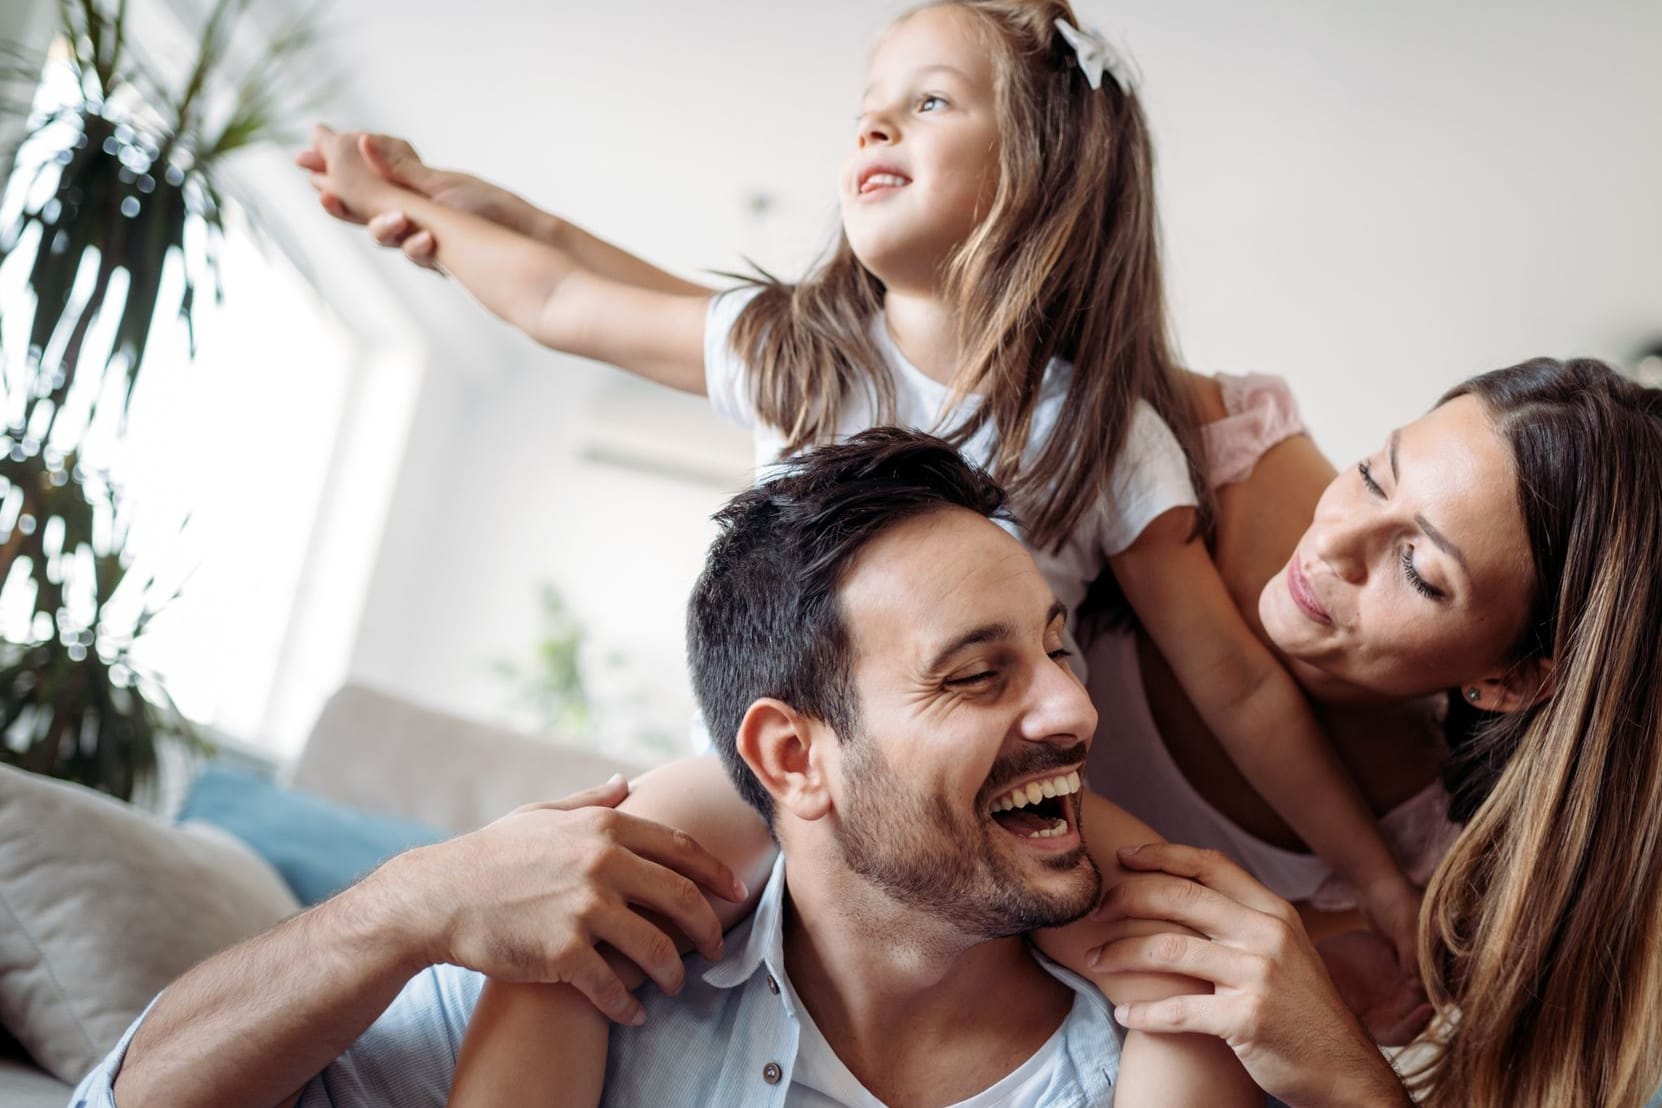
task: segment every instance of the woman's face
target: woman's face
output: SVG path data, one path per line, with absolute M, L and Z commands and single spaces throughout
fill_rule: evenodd
M 1406 697 L 1494 678 L 1505 671 L 1525 626 L 1533 573 L 1510 448 L 1493 428 L 1479 399 L 1462 395 L 1390 435 L 1383 448 L 1334 480 L 1320 498 L 1313 521 L 1284 569 L 1261 592 L 1259 610 L 1267 634 L 1284 654 L 1338 683 L 1379 695 Z

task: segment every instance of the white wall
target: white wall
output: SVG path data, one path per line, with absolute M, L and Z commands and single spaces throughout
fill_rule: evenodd
M 1348 3 L 1133 0 L 1081 7 L 1136 56 L 1157 138 L 1170 285 L 1177 329 L 1189 364 L 1205 371 L 1273 371 L 1291 378 L 1320 442 L 1341 461 L 1359 454 L 1461 377 L 1539 353 L 1627 358 L 1662 331 L 1662 145 L 1654 140 L 1662 108 L 1662 5 L 1625 3 Z M 647 0 L 523 7 L 505 0 L 475 0 L 465 16 L 437 1 L 352 0 L 335 6 L 361 117 L 341 121 L 411 134 L 433 161 L 462 165 L 516 185 L 540 202 L 683 272 L 735 266 L 740 252 L 792 273 L 812 258 L 831 228 L 833 173 L 851 131 L 861 63 L 871 33 L 902 5 L 875 0 L 836 4 L 734 0 L 690 6 Z M 666 703 L 686 703 L 678 659 L 680 601 L 701 557 L 719 487 L 635 476 L 582 461 L 583 436 L 597 408 L 621 404 L 611 372 L 537 351 L 476 311 L 445 322 L 451 348 L 482 352 L 427 385 L 352 667 L 357 674 L 466 712 L 501 715 L 503 693 L 485 671 L 492 659 L 528 649 L 538 580 L 557 582 L 601 638 L 660 668 Z M 742 460 L 742 441 L 729 439 L 709 456 Z M 748 201 L 758 191 L 773 200 L 768 214 L 755 216 Z

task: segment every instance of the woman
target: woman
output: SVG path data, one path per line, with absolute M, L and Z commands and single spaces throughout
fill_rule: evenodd
M 1428 1033 L 1429 1061 L 1412 1075 L 1424 1104 L 1456 1106 L 1639 1104 L 1662 1080 L 1662 944 L 1657 852 L 1662 795 L 1662 580 L 1662 393 L 1624 380 L 1599 362 L 1537 360 L 1469 380 L 1322 494 L 1285 567 L 1263 572 L 1275 541 L 1260 535 L 1259 571 L 1261 627 L 1317 702 L 1336 718 L 1359 716 L 1452 686 L 1461 701 L 1485 710 L 1472 725 L 1451 730 L 1453 752 L 1444 765 L 1457 813 L 1471 816 L 1428 888 L 1421 946 L 1426 985 L 1441 1018 Z M 1100 970 L 1162 968 L 1214 981 L 1217 997 L 1125 1014 L 1130 1027 L 1222 1033 L 1254 1070 L 1254 1022 L 1274 1000 L 1275 985 L 1251 974 L 1269 952 L 1279 974 L 1316 956 L 1263 887 L 1217 856 L 1161 847 L 1131 867 L 1160 869 L 1206 886 L 1202 895 L 1176 895 L 1169 877 L 1127 881 L 1104 906 L 1108 917 L 1145 916 L 1187 924 L 1215 940 L 1189 944 L 1126 939 L 1105 951 Z M 1414 788 L 1425 773 L 1417 752 L 1400 780 L 1369 772 L 1392 752 L 1358 748 L 1357 776 L 1378 807 Z M 1251 820 L 1252 804 L 1213 786 L 1205 757 L 1194 757 L 1196 789 Z M 1194 735 L 1167 731 L 1174 759 L 1187 757 Z M 1235 489 L 1238 510 L 1255 496 L 1249 482 Z

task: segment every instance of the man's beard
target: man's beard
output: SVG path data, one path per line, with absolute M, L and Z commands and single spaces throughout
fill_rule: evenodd
M 839 842 L 847 865 L 898 902 L 947 920 L 966 934 L 992 939 L 1072 922 L 1093 908 L 1100 893 L 1100 872 L 1083 847 L 1036 861 L 1067 878 L 1054 888 L 1039 888 L 1016 861 L 1017 843 L 1000 844 L 995 837 L 1010 835 L 980 814 L 993 793 L 1034 772 L 1078 764 L 1081 748 L 1032 747 L 1021 756 L 995 765 L 972 814 L 960 813 L 945 797 L 925 795 L 902 782 L 870 740 L 862 735 L 846 742 L 846 809 L 840 822 Z

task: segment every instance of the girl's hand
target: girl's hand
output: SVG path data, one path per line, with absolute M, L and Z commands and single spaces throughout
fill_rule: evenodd
M 1368 922 L 1392 946 L 1401 974 L 1418 978 L 1418 924 L 1423 892 L 1398 872 L 1390 878 L 1369 885 L 1360 890 L 1360 907 Z
M 428 166 L 408 141 L 391 136 L 367 133 L 357 147 L 371 169 L 386 181 L 450 208 L 477 215 L 509 229 L 538 238 L 555 222 L 513 193 L 470 174 Z M 399 248 L 415 264 L 438 271 L 434 258 L 437 243 L 429 229 L 418 227 L 404 212 L 389 211 L 367 221 L 371 237 L 381 246 Z M 319 199 L 327 212 L 346 221 L 361 223 L 332 192 L 323 191 Z M 315 173 L 325 170 L 324 154 L 315 146 L 296 154 L 296 164 Z
M 1162 1033 L 1201 1033 L 1224 1039 L 1260 1087 L 1298 1108 L 1338 1108 L 1343 1105 L 1410 1105 L 1405 1091 L 1334 986 L 1293 908 L 1218 853 L 1172 844 L 1155 844 L 1120 851 L 1120 862 L 1129 870 L 1142 871 L 1112 888 L 1095 914 L 1106 920 L 1149 919 L 1191 928 L 1204 938 L 1169 934 L 1119 939 L 1092 953 L 1098 972 L 1154 972 L 1178 974 L 1211 982 L 1214 992 L 1117 1007 L 1116 1018 L 1128 1029 Z
M 1403 973 L 1388 942 L 1376 931 L 1361 929 L 1334 935 L 1315 944 L 1325 966 L 1347 1006 L 1359 1017 L 1377 1043 L 1393 1046 L 1406 1045 L 1428 1025 L 1433 1012 L 1418 976 Z
M 323 207 L 333 216 L 353 223 L 366 223 L 378 214 L 399 209 L 400 197 L 410 192 L 376 170 L 371 153 L 379 137 L 360 132 L 336 132 L 324 125 L 317 125 L 313 131 L 311 148 L 296 155 L 296 163 L 310 172 L 312 185 L 318 192 Z

